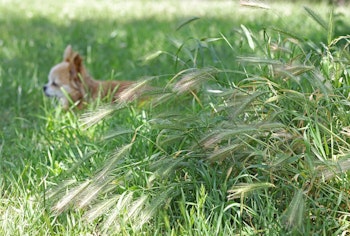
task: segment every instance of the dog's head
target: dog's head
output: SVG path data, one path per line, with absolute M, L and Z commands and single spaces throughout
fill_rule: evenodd
M 60 99 L 63 107 L 66 109 L 69 108 L 70 101 L 74 103 L 81 102 L 84 95 L 84 87 L 81 80 L 85 73 L 81 57 L 78 53 L 73 51 L 71 46 L 69 44 L 65 49 L 62 62 L 52 67 L 49 73 L 48 78 L 48 82 L 43 88 L 45 95 L 51 97 L 56 97 Z

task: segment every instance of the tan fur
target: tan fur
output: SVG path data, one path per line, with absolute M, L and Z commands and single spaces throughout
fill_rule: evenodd
M 52 67 L 48 76 L 49 80 L 43 89 L 46 96 L 59 98 L 64 109 L 68 109 L 72 105 L 70 101 L 79 108 L 82 108 L 84 104 L 91 99 L 104 98 L 110 95 L 114 101 L 117 100 L 128 101 L 132 100 L 142 92 L 142 88 L 133 89 L 133 87 L 137 87 L 137 83 L 132 81 L 99 81 L 95 80 L 89 75 L 84 66 L 82 58 L 78 53 L 73 51 L 71 46 L 69 44 L 65 49 L 62 62 Z

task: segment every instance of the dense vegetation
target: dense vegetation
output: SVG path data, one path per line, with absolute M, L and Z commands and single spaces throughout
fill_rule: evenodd
M 349 60 L 350 62 L 347 7 L 335 8 L 322 4 L 303 6 L 298 3 L 242 6 L 232 1 L 93 1 L 0 1 L 0 182 L 0 235 L 97 235 L 101 234 L 124 235 L 313 235 L 344 235 L 349 232 L 350 184 L 347 172 L 350 168 Z M 55 101 L 43 96 L 42 87 L 46 82 L 50 67 L 61 60 L 64 48 L 68 43 L 83 54 L 87 68 L 96 79 L 114 79 L 143 80 L 157 88 L 146 101 L 111 105 L 96 102 L 84 111 L 62 111 Z

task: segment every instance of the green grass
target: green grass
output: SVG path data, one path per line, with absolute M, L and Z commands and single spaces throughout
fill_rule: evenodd
M 348 7 L 334 8 L 321 4 L 305 6 L 301 4 L 271 3 L 269 9 L 243 7 L 233 1 L 59 1 L 4 1 L 0 2 L 0 155 L 0 235 L 89 235 L 94 234 L 137 235 L 344 235 L 349 232 L 349 194 L 350 184 L 348 174 L 350 167 L 349 120 L 349 38 L 347 32 Z M 86 111 L 63 112 L 56 102 L 43 96 L 42 89 L 51 66 L 60 61 L 67 43 L 83 54 L 87 68 L 96 79 L 148 79 L 151 85 L 161 88 L 147 103 L 116 104 L 112 106 L 92 104 Z

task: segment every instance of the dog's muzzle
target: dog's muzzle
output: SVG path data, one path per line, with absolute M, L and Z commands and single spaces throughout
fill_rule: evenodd
M 44 87 L 43 85 L 43 91 L 46 96 L 50 97 L 50 96 L 47 92 L 47 88 L 48 88 L 46 84 Z

